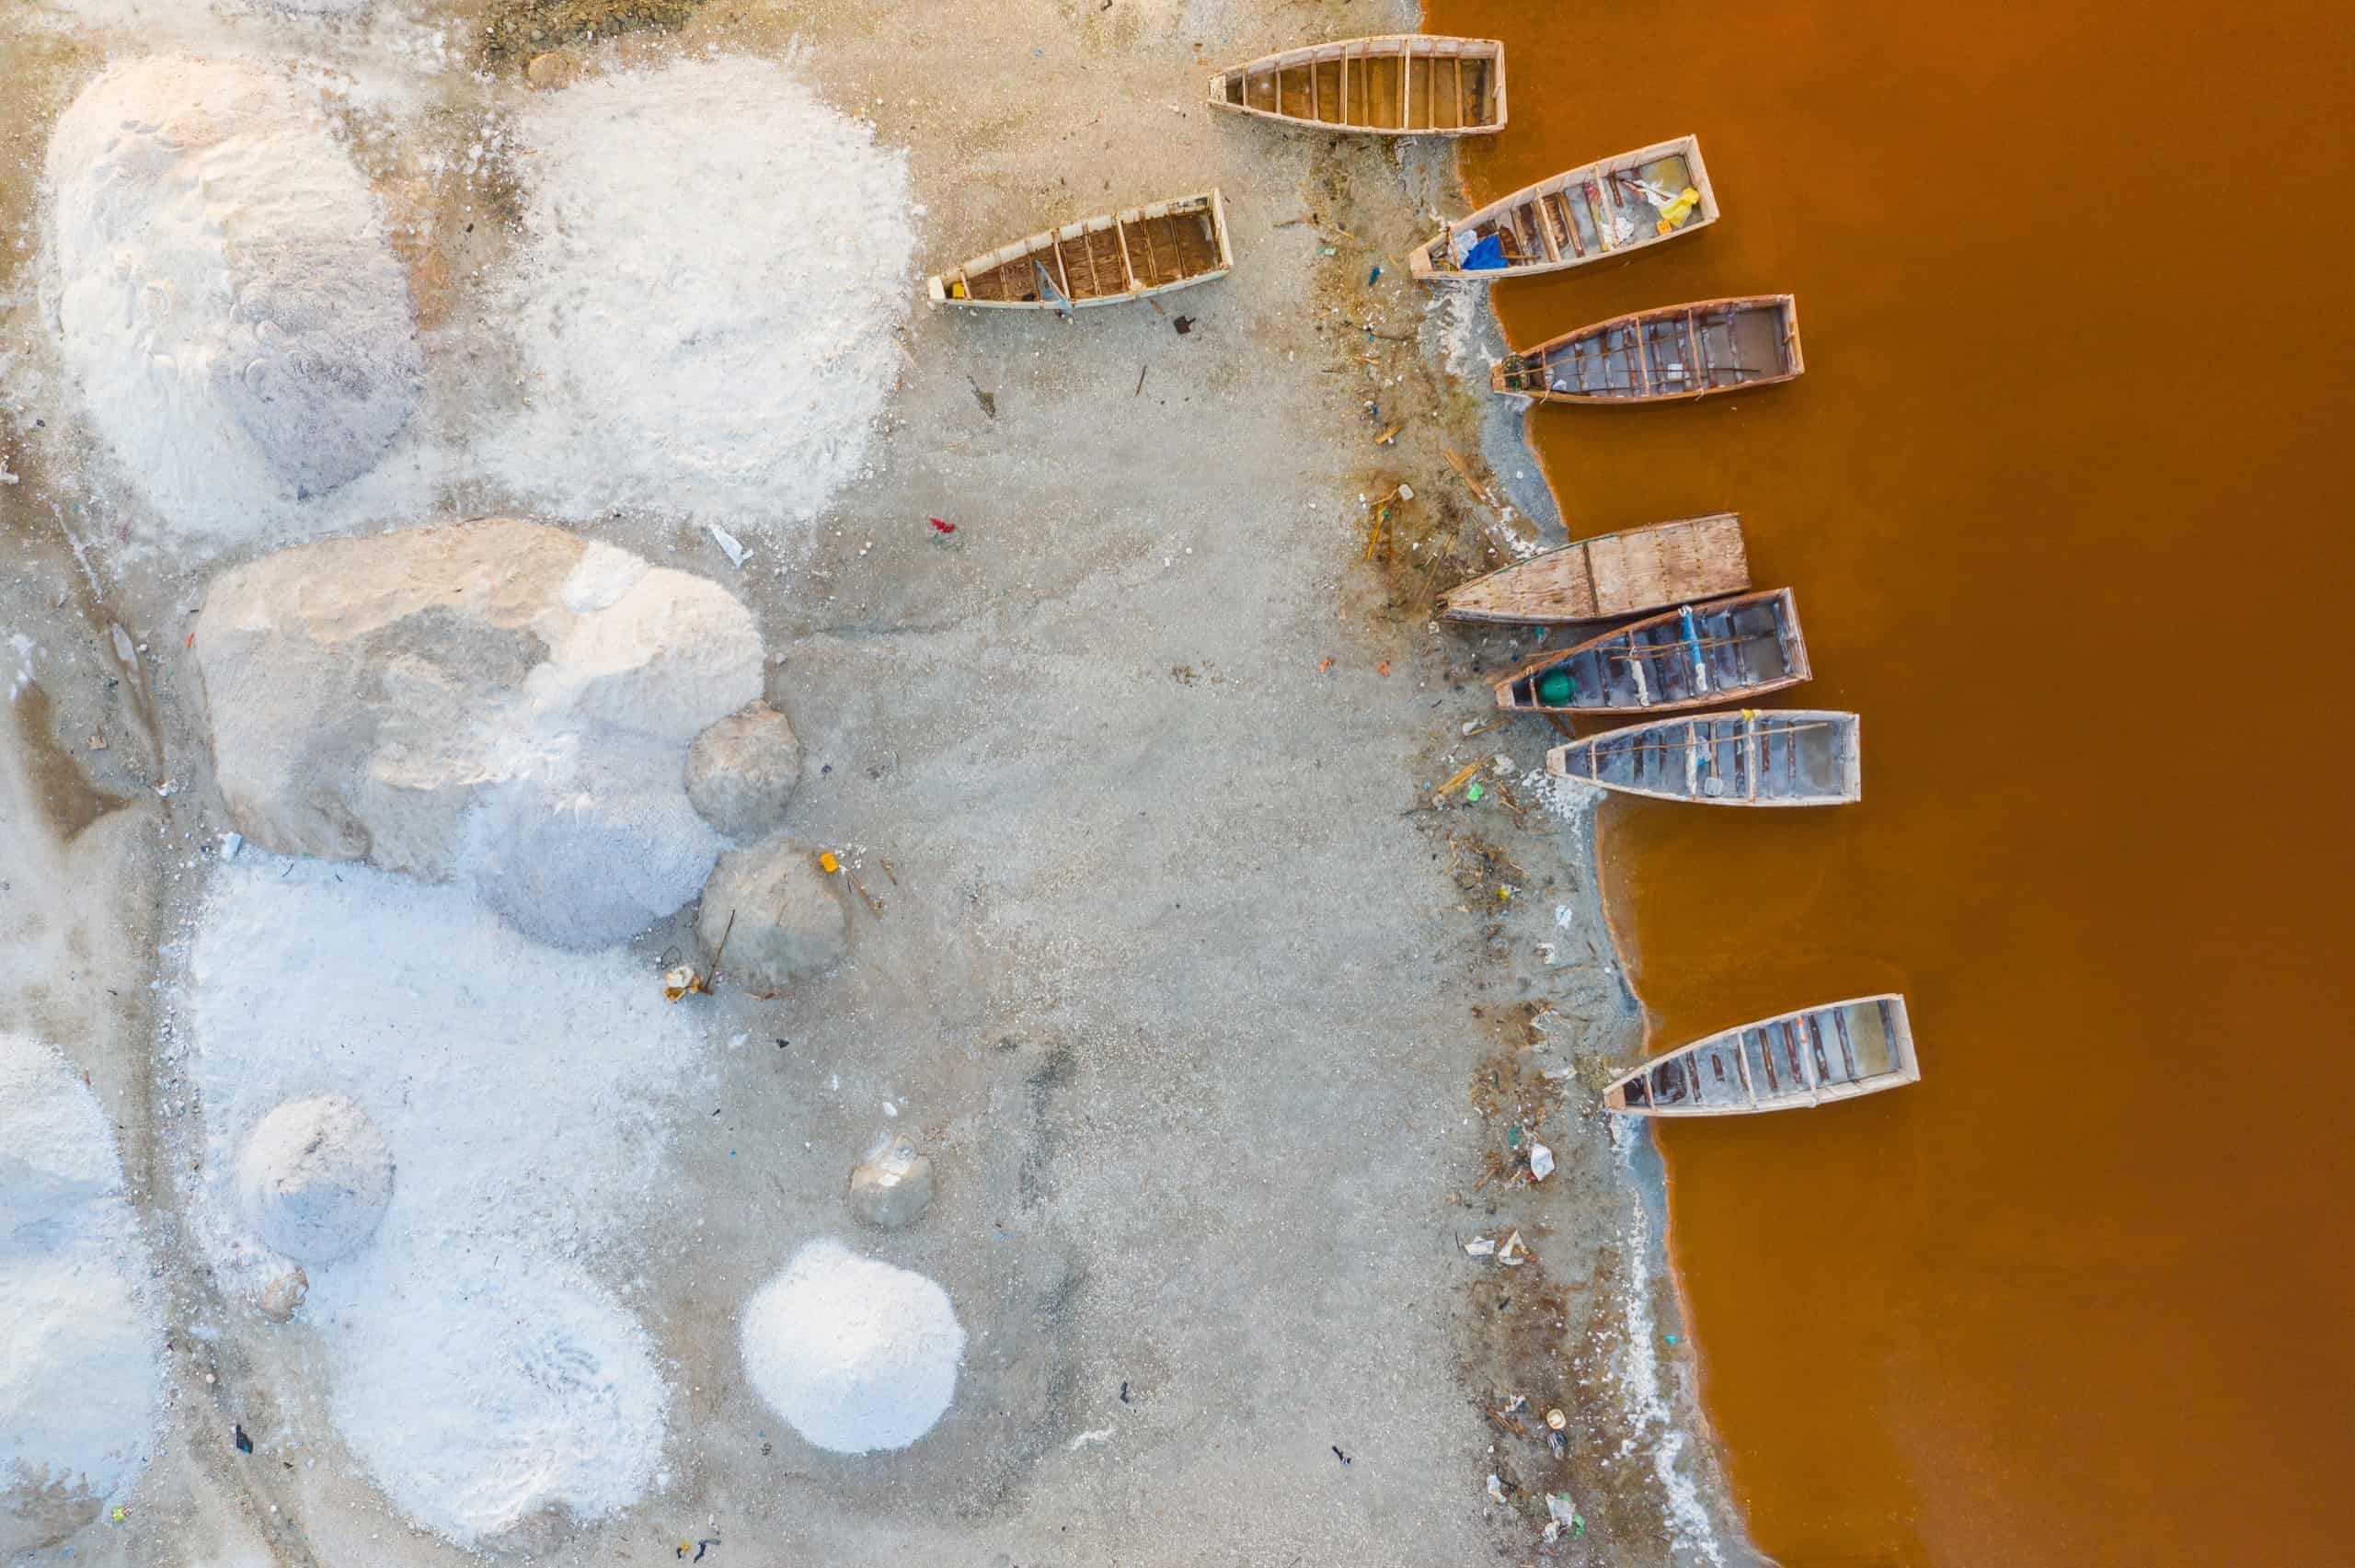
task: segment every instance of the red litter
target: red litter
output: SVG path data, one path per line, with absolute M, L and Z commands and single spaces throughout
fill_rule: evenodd
M 933 517 L 928 519 L 932 527 L 943 534 L 949 534 L 956 532 L 956 525 L 936 517 Z

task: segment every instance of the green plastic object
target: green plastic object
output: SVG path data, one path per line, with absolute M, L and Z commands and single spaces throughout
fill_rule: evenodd
M 1565 670 L 1554 669 L 1541 675 L 1536 685 L 1536 693 L 1541 704 L 1550 706 L 1566 705 L 1576 693 L 1577 684 L 1573 677 Z

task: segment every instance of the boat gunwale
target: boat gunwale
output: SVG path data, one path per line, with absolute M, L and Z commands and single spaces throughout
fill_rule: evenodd
M 1719 807 L 1755 808 L 1825 808 L 1861 802 L 1861 715 L 1854 711 L 1781 708 L 1740 708 L 1729 713 L 1689 713 L 1653 717 L 1568 741 L 1547 750 L 1546 762 L 1548 773 L 1579 784 L 1639 798 Z M 1735 718 L 1752 712 L 1762 718 L 1818 719 L 1832 721 L 1847 728 L 1850 740 L 1842 770 L 1843 790 L 1837 794 L 1780 797 L 1730 797 L 1673 793 L 1564 772 L 1562 761 L 1568 753 L 1631 733 L 1667 725 Z
M 956 297 L 948 291 L 953 281 L 969 282 L 974 275 L 990 272 L 1027 256 L 1038 256 L 1058 244 L 1112 228 L 1200 212 L 1210 213 L 1219 265 L 1214 269 L 1162 284 L 1067 301 L 1073 310 L 1130 303 L 1208 282 L 1226 276 L 1233 269 L 1232 248 L 1221 188 L 1213 187 L 1203 191 L 1078 219 L 1053 229 L 1040 232 L 986 252 L 926 278 L 926 293 L 931 303 L 981 309 L 1062 312 L 1063 305 L 1051 300 L 1008 301 Z
M 1616 624 L 1567 647 L 1541 652 L 1491 683 L 1499 708 L 1506 712 L 1568 715 L 1670 715 L 1742 703 L 1810 681 L 1812 675 L 1793 589 L 1785 587 L 1701 598 Z M 1746 686 L 1689 697 L 1629 706 L 1551 705 L 1511 700 L 1511 686 L 1551 666 L 1604 647 L 1612 642 L 1680 617 L 1685 611 L 1729 612 L 1750 602 L 1773 604 L 1776 608 L 1777 631 L 1789 667 L 1784 675 Z
M 1795 294 L 1783 293 L 1697 301 L 1627 313 L 1566 332 L 1511 357 L 1526 362 L 1583 338 L 1597 337 L 1636 323 L 1713 311 L 1775 305 L 1782 312 L 1782 338 L 1788 366 L 1780 372 L 1733 384 L 1630 395 L 1557 392 L 1547 388 L 1535 391 L 1506 385 L 1504 362 L 1491 367 L 1492 392 L 1534 402 L 1597 406 L 1628 407 L 1695 401 L 1710 395 L 1752 390 L 1781 384 L 1798 379 L 1805 370 L 1798 325 Z
M 1346 134 L 1459 137 L 1501 132 L 1508 121 L 1505 47 L 1501 40 L 1456 35 L 1408 33 L 1367 35 L 1273 52 L 1213 73 L 1208 80 L 1207 102 L 1212 109 L 1281 124 Z M 1478 125 L 1453 127 L 1373 126 L 1333 121 L 1227 101 L 1223 93 L 1226 82 L 1239 74 L 1246 77 L 1262 68 L 1278 71 L 1339 59 L 1342 52 L 1359 45 L 1397 45 L 1379 52 L 1381 57 L 1413 55 L 1436 59 L 1478 58 L 1488 62 L 1493 74 L 1494 120 Z M 1477 51 L 1461 48 L 1451 51 L 1417 45 L 1483 46 Z
M 1415 246 L 1407 256 L 1410 274 L 1427 282 L 1486 281 L 1557 272 L 1633 254 L 1711 226 L 1722 214 L 1694 132 L 1570 168 L 1534 182 L 1444 224 L 1440 234 Z M 1502 268 L 1468 270 L 1452 264 L 1442 266 L 1434 258 L 1451 246 L 1455 234 L 1578 184 L 1680 152 L 1686 157 L 1689 181 L 1702 195 L 1694 218 L 1664 235 L 1656 234 L 1584 255 L 1568 254 L 1554 259 L 1510 263 Z
M 1620 1115 L 1658 1117 L 1757 1115 L 1843 1103 L 1920 1082 L 1921 1072 L 1904 993 L 1890 990 L 1819 1003 L 1735 1024 L 1648 1058 L 1606 1085 L 1601 1096 L 1605 1109 Z M 1740 1050 L 1741 1037 L 1750 1032 L 1867 1004 L 1887 1004 L 1891 1030 L 1892 1058 L 1900 1064 L 1889 1072 L 1831 1086 L 1810 1082 L 1803 1093 L 1784 1093 L 1767 1101 L 1747 1079 L 1747 1059 Z M 1748 1104 L 1727 1105 L 1631 1105 L 1626 1103 L 1625 1087 L 1668 1062 L 1731 1044 L 1741 1064 Z

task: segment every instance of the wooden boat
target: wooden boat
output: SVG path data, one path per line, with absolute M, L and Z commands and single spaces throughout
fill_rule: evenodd
M 1062 311 L 1134 301 L 1212 280 L 1231 270 L 1232 257 L 1221 191 L 1216 190 L 1085 219 L 1003 246 L 926 280 L 931 301 L 982 308 Z
M 1499 40 L 1408 34 L 1353 39 L 1283 51 L 1219 73 L 1209 79 L 1208 101 L 1212 108 L 1294 125 L 1366 134 L 1459 136 L 1495 133 L 1507 124 L 1504 49 Z
M 1652 798 L 1734 807 L 1809 807 L 1853 803 L 1861 797 L 1860 718 L 1853 713 L 1818 710 L 1753 710 L 1663 720 L 1618 728 L 1557 747 L 1546 757 L 1551 773 L 1617 792 Z
M 1672 712 L 1744 700 L 1800 683 L 1811 674 L 1792 590 L 1782 589 L 1685 607 L 1647 618 L 1565 648 L 1541 654 L 1494 684 L 1499 707 L 1516 711 L 1657 713 Z
M 1650 404 L 1694 399 L 1717 392 L 1775 384 L 1796 379 L 1804 371 L 1793 295 L 1772 295 L 1702 302 L 1637 313 L 1576 330 L 1499 362 L 1491 374 L 1494 391 L 1547 402 L 1591 404 Z
M 1549 624 L 1613 619 L 1746 590 L 1751 585 L 1739 515 L 1729 512 L 1667 521 L 1576 542 L 1455 586 L 1440 596 L 1442 614 L 1465 621 Z
M 1729 1029 L 1676 1049 L 1627 1073 L 1603 1091 L 1606 1109 L 1629 1115 L 1660 1116 L 1739 1115 L 1818 1106 L 1916 1082 L 1920 1074 L 1904 1000 L 1899 993 L 1886 993 L 1807 1008 Z
M 1500 278 L 1557 271 L 1622 256 L 1706 227 L 1718 219 L 1719 209 L 1694 136 L 1687 135 L 1555 175 L 1489 204 L 1445 226 L 1442 234 L 1408 253 L 1411 274 L 1427 280 Z

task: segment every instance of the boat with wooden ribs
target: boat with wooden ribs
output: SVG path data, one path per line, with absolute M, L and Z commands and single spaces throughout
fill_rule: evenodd
M 1706 227 L 1717 220 L 1720 212 L 1694 136 L 1686 135 L 1557 174 L 1502 198 L 1451 223 L 1408 254 L 1409 271 L 1424 280 L 1478 280 L 1557 271 L 1622 256 Z
M 1207 192 L 1089 218 L 998 248 L 926 280 L 931 302 L 986 308 L 1062 311 L 1134 301 L 1223 278 L 1233 265 L 1221 191 Z
M 1212 108 L 1293 125 L 1365 134 L 1460 136 L 1495 133 L 1507 124 L 1504 44 L 1494 40 L 1407 34 L 1360 38 L 1288 50 L 1218 73 L 1209 79 L 1208 101 Z
M 1452 619 L 1494 623 L 1555 624 L 1618 618 L 1743 591 L 1751 585 L 1739 515 L 1728 512 L 1676 520 L 1579 541 L 1457 585 L 1439 596 L 1442 613 Z
M 1811 674 L 1792 589 L 1782 589 L 1682 607 L 1534 658 L 1494 684 L 1499 707 L 1515 711 L 1651 713 L 1672 712 L 1748 699 L 1800 683 Z
M 1903 996 L 1888 992 L 1808 1008 L 1729 1029 L 1683 1047 L 1631 1071 L 1603 1091 L 1605 1108 L 1628 1115 L 1665 1116 L 1739 1115 L 1818 1106 L 1916 1082 L 1921 1077 Z
M 1547 755 L 1548 770 L 1555 775 L 1636 796 L 1729 807 L 1813 807 L 1853 803 L 1861 797 L 1860 719 L 1855 713 L 1822 710 L 1750 710 L 1656 721 L 1614 729 L 1554 748 Z
M 1494 391 L 1545 402 L 1609 405 L 1637 405 L 1685 401 L 1725 391 L 1777 384 L 1795 379 L 1804 372 L 1794 297 L 1786 294 L 1705 301 L 1636 313 L 1579 329 L 1502 361 L 1491 372 Z

